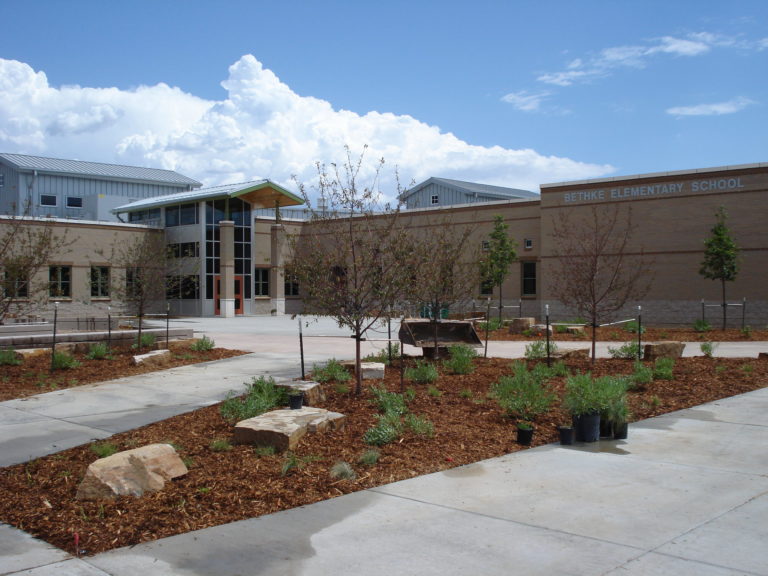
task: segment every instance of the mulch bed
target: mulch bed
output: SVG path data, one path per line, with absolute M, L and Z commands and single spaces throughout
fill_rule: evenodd
M 749 328 L 741 329 L 713 330 L 701 332 L 685 327 L 643 327 L 642 342 L 667 341 L 700 342 L 706 341 L 717 342 L 734 341 L 738 342 L 759 341 L 768 341 L 768 329 L 757 329 Z M 637 333 L 627 331 L 623 324 L 597 328 L 597 341 L 618 342 L 637 341 Z M 489 340 L 516 341 L 528 341 L 539 336 L 520 334 L 511 334 L 507 328 L 489 332 Z M 592 330 L 588 326 L 582 334 L 572 334 L 555 331 L 550 338 L 555 341 L 592 341 Z M 481 339 L 485 339 L 485 333 L 478 327 L 477 332 Z
M 360 398 L 332 384 L 325 385 L 327 400 L 319 406 L 348 415 L 345 429 L 322 435 L 306 435 L 293 455 L 262 455 L 251 446 L 242 445 L 221 451 L 212 449 L 212 441 L 232 438 L 233 428 L 221 418 L 215 405 L 111 437 L 110 441 L 122 450 L 156 442 L 172 442 L 191 469 L 187 475 L 168 483 L 163 491 L 137 498 L 123 497 L 114 500 L 76 501 L 77 486 L 96 455 L 87 445 L 0 470 L 0 522 L 8 523 L 71 553 L 90 554 L 292 508 L 349 493 L 522 450 L 515 442 L 514 424 L 487 395 L 492 383 L 512 369 L 510 359 L 476 359 L 474 374 L 454 376 L 441 367 L 441 376 L 432 387 L 405 381 L 415 389 L 415 397 L 408 407 L 411 413 L 427 418 L 434 424 L 434 437 L 422 437 L 406 432 L 396 441 L 381 448 L 378 463 L 366 466 L 358 461 L 369 448 L 362 440 L 365 431 L 376 422 L 376 412 L 370 401 L 370 386 L 375 384 L 396 392 L 401 389 L 399 369 L 388 369 L 385 381 L 367 382 Z M 628 394 L 634 421 L 768 386 L 768 359 L 724 359 L 697 357 L 676 360 L 673 380 L 653 382 Z M 537 420 L 533 446 L 557 441 L 557 426 L 571 420 L 558 402 L 551 411 Z M 587 360 L 569 360 L 570 371 L 590 371 L 596 375 L 632 372 L 631 360 L 602 359 L 593 365 Z M 344 481 L 330 476 L 330 468 L 342 460 L 352 465 L 358 477 Z M 560 395 L 564 389 L 562 377 L 547 384 Z

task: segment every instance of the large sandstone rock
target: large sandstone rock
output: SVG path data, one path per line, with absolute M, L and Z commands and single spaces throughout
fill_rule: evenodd
M 188 471 L 186 466 L 170 444 L 153 444 L 147 446 L 125 451 L 97 460 L 89 466 L 85 476 L 78 489 L 76 499 L 87 499 L 112 498 L 123 495 L 141 496 L 146 492 L 161 490 L 167 480 L 185 475 Z
M 291 381 L 276 382 L 276 386 L 289 389 L 300 390 L 303 394 L 303 401 L 305 406 L 314 406 L 326 400 L 325 394 L 321 384 L 313 381 L 297 380 Z
M 314 407 L 304 407 L 298 410 L 275 410 L 250 419 L 244 420 L 236 424 L 234 434 L 234 442 L 240 444 L 251 444 L 259 446 L 272 446 L 278 451 L 293 450 L 304 435 L 310 433 L 341 429 L 344 425 L 345 415 Z
M 681 357 L 685 347 L 685 343 L 670 341 L 662 341 L 660 342 L 644 344 L 644 359 L 653 361 L 659 358 L 667 358 L 676 359 Z
M 559 359 L 565 359 L 588 358 L 590 355 L 590 348 L 577 348 L 575 349 L 560 349 L 555 352 L 552 356 Z
M 166 356 L 170 357 L 171 353 L 169 349 L 163 349 L 159 350 L 154 350 L 144 354 L 133 356 L 133 364 L 136 365 L 144 364 L 153 365 L 161 365 L 167 361 Z
M 516 318 L 511 320 L 509 327 L 509 334 L 520 334 L 531 328 L 535 323 L 535 318 L 527 317 L 523 317 L 521 318 Z

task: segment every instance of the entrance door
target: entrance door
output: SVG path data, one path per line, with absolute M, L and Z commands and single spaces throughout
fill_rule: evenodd
M 241 315 L 244 313 L 243 300 L 243 275 L 234 276 L 234 295 L 235 315 Z M 214 293 L 215 315 L 221 315 L 220 304 L 221 276 L 217 274 L 214 278 Z

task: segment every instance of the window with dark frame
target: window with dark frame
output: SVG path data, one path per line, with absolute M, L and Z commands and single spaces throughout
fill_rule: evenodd
M 269 296 L 269 274 L 270 270 L 269 268 L 257 267 L 254 271 L 254 283 L 255 291 L 254 296 L 259 297 L 264 297 Z
M 106 266 L 92 266 L 90 270 L 90 281 L 91 297 L 102 298 L 108 298 L 110 295 L 110 268 Z
M 7 298 L 16 299 L 25 299 L 29 297 L 29 280 L 20 274 L 15 274 L 9 270 L 4 271 L 2 286 L 3 293 Z
M 40 206 L 57 207 L 57 197 L 54 195 L 48 195 L 40 194 Z
M 83 208 L 83 197 L 74 197 L 68 196 L 66 199 L 66 208 Z
M 439 197 L 437 194 L 433 194 L 432 196 L 431 194 L 431 204 L 434 205 L 435 205 L 439 204 Z
M 289 296 L 299 296 L 299 285 L 297 280 L 295 276 L 290 275 L 286 275 L 284 285 L 285 290 L 284 292 L 286 297 Z
M 522 296 L 535 296 L 537 292 L 536 261 L 522 261 L 521 267 Z
M 49 296 L 52 298 L 71 298 L 71 266 L 49 266 Z

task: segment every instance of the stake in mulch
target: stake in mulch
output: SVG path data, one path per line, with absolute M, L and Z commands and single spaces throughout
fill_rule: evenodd
M 55 302 L 54 318 L 53 329 L 52 341 L 51 352 L 51 363 L 50 370 L 52 373 L 55 369 L 55 361 L 54 363 L 55 356 L 56 336 L 57 330 L 57 326 L 58 302 Z

